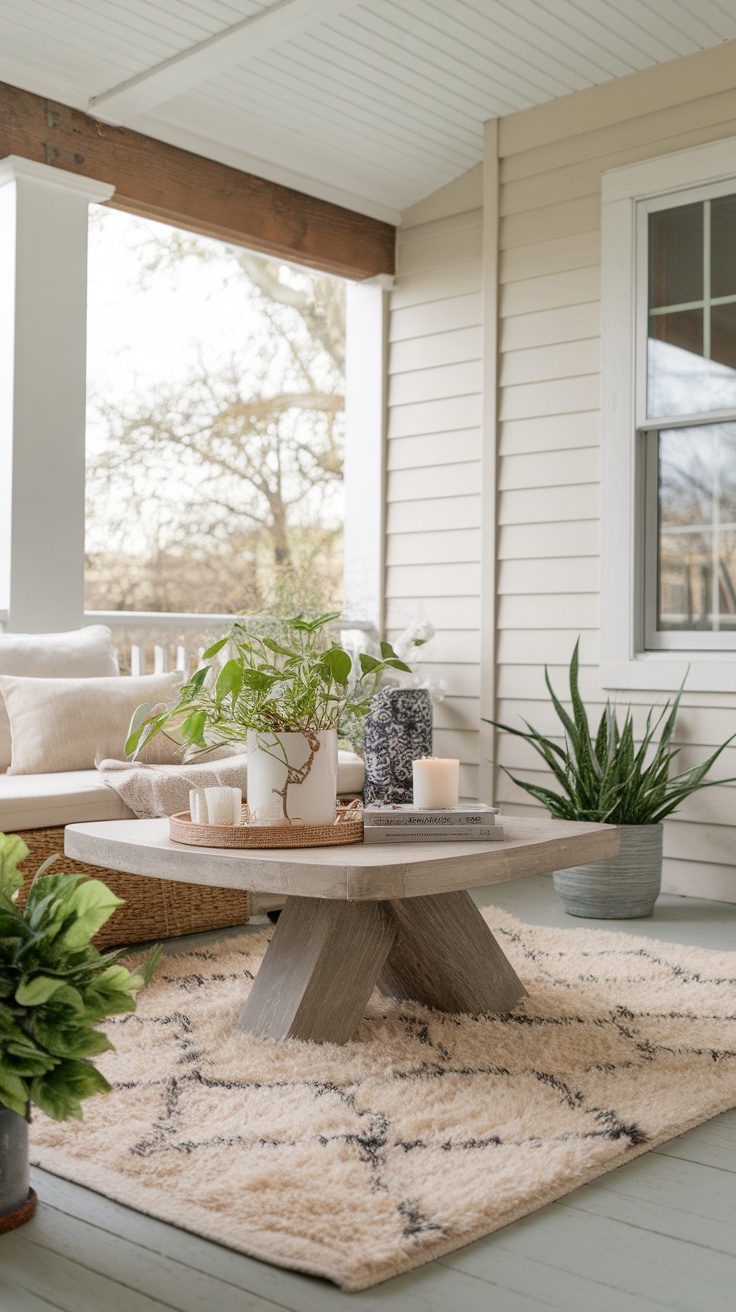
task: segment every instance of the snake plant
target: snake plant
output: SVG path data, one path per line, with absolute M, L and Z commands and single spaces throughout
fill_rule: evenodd
M 542 803 L 554 818 L 626 825 L 654 825 L 665 819 L 689 796 L 705 787 L 735 782 L 734 778 L 714 780 L 705 778 L 720 755 L 736 736 L 732 735 L 702 763 L 673 775 L 670 770 L 680 749 L 671 745 L 685 681 L 671 703 L 649 709 L 641 742 L 636 742 L 631 705 L 627 709 L 621 725 L 616 708 L 607 702 L 594 737 L 579 689 L 579 639 L 575 646 L 569 670 L 571 715 L 565 708 L 553 688 L 545 665 L 545 682 L 562 728 L 563 745 L 541 733 L 525 720 L 526 731 L 490 719 L 486 721 L 503 732 L 524 739 L 538 753 L 559 786 L 560 791 L 516 777 L 503 766 L 505 773 L 535 800 Z

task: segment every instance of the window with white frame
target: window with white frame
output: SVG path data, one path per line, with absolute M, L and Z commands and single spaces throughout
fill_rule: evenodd
M 719 186 L 638 202 L 638 262 L 646 268 L 646 277 L 639 277 L 639 330 L 637 334 L 637 427 L 643 441 L 644 579 L 644 636 L 646 649 L 736 648 L 736 181 Z
M 690 664 L 689 687 L 736 687 L 736 142 L 726 141 L 604 174 L 603 192 L 602 601 L 602 668 L 605 684 L 617 687 L 674 687 Z

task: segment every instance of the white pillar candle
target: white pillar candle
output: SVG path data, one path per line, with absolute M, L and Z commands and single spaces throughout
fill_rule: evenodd
M 415 807 L 422 809 L 444 809 L 457 806 L 459 797 L 459 760 L 428 757 L 413 760 L 413 800 Z
M 208 824 L 233 825 L 239 825 L 241 821 L 241 806 L 242 798 L 240 789 L 233 787 L 218 786 L 204 788 L 208 820 Z

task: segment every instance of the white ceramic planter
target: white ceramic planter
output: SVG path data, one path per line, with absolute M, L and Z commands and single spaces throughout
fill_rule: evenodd
M 314 734 L 306 735 L 296 732 L 273 734 L 260 734 L 255 731 L 248 731 L 247 801 L 251 814 L 267 806 L 277 806 L 279 815 L 291 820 L 300 819 L 307 825 L 334 824 L 337 787 L 337 730 L 333 729 Z
M 584 918 L 623 919 L 647 917 L 651 915 L 661 887 L 663 830 L 661 824 L 620 826 L 620 854 L 615 857 L 554 873 L 554 886 L 568 914 Z

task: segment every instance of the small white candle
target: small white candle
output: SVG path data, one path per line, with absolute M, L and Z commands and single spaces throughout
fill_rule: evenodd
M 205 791 L 202 787 L 198 789 L 190 789 L 189 793 L 190 817 L 192 822 L 198 824 L 207 824 L 208 820 Z
M 459 798 L 459 760 L 428 757 L 413 760 L 413 799 L 415 807 L 426 809 L 444 809 L 456 806 Z
M 240 789 L 226 786 L 204 788 L 207 813 L 207 820 L 208 824 L 237 825 L 241 824 L 241 809 L 242 797 Z
M 239 825 L 241 821 L 242 794 L 239 788 L 219 786 L 205 788 L 191 789 L 189 795 L 191 820 L 198 824 L 214 824 Z

